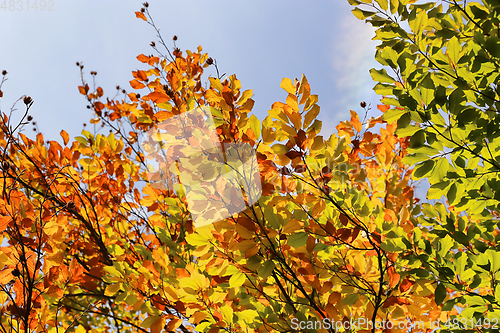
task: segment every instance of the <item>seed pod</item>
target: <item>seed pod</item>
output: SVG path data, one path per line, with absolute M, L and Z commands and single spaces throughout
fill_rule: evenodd
M 76 206 L 74 202 L 73 201 L 69 201 L 67 204 L 67 208 L 71 210 L 75 210 L 76 208 Z

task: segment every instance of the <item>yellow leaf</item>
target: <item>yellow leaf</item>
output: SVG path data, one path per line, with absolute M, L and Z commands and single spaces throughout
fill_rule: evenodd
M 303 104 L 306 102 L 310 95 L 310 86 L 304 74 L 303 73 L 301 80 L 299 88 L 299 93 L 301 96 L 301 98 L 299 104 Z
M 115 283 L 107 286 L 105 290 L 105 295 L 108 296 L 115 296 L 120 289 L 121 287 L 121 283 Z
M 325 202 L 322 200 L 321 200 L 315 204 L 311 213 L 311 215 L 315 218 L 317 218 L 322 215 L 323 211 L 325 210 L 326 206 Z
M 290 114 L 289 113 L 288 117 L 296 129 L 301 129 L 302 117 L 299 112 L 295 112 Z
M 318 115 L 320 111 L 320 107 L 316 104 L 314 104 L 311 109 L 306 113 L 304 121 L 303 127 L 305 130 Z
M 273 152 L 276 154 L 286 154 L 289 150 L 288 146 L 281 144 L 276 144 L 272 146 Z
M 298 219 L 294 218 L 291 218 L 284 227 L 283 232 L 286 233 L 291 234 L 298 230 L 300 230 L 302 227 Z
M 274 130 L 271 128 L 267 127 L 263 127 L 262 132 L 262 138 L 264 143 L 267 144 L 272 143 L 274 142 L 276 138 L 276 134 Z
M 323 148 L 324 146 L 324 141 L 322 136 L 318 136 L 316 137 L 315 137 L 312 145 L 310 149 L 311 149 L 311 151 L 319 150 Z
M 209 78 L 209 79 L 212 87 L 216 89 L 220 92 L 222 92 L 223 88 L 222 83 L 221 85 L 220 79 L 212 77 Z
M 229 281 L 229 284 L 231 288 L 234 288 L 239 287 L 244 284 L 244 283 L 246 280 L 246 275 L 240 272 L 233 275 L 231 277 Z
M 236 230 L 239 236 L 245 239 L 252 239 L 254 235 L 254 233 L 250 231 L 243 226 L 239 224 L 236 224 Z
M 251 89 L 247 90 L 245 90 L 241 95 L 237 102 L 235 103 L 238 105 L 244 105 L 247 100 L 252 97 L 253 93 L 253 90 Z
M 141 327 L 148 328 L 152 327 L 153 324 L 160 319 L 161 319 L 161 316 L 151 316 L 147 318 L 141 323 Z
M 297 135 L 297 130 L 288 125 L 283 123 L 281 128 L 289 137 L 293 137 Z
M 296 91 L 296 87 L 293 84 L 290 78 L 283 78 L 281 83 L 280 86 L 282 88 L 290 94 L 294 95 Z
M 295 95 L 291 94 L 289 94 L 286 100 L 286 104 L 290 106 L 294 112 L 298 112 L 299 110 L 298 101 L 297 103 L 297 98 Z
M 204 289 L 208 287 L 209 286 L 209 282 L 208 278 L 204 275 L 198 272 L 199 271 L 194 271 L 191 275 L 191 277 L 196 284 L 197 284 L 200 289 Z

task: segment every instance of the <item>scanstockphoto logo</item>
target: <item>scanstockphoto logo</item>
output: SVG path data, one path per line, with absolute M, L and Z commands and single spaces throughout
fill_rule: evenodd
M 262 187 L 255 150 L 249 144 L 235 143 L 225 143 L 221 145 L 211 111 L 211 107 L 203 106 L 190 111 L 177 115 L 158 124 L 148 131 L 141 144 L 145 156 L 148 169 L 148 178 L 153 187 L 176 192 L 185 196 L 195 227 L 207 225 L 222 220 L 242 211 L 256 202 L 261 197 Z

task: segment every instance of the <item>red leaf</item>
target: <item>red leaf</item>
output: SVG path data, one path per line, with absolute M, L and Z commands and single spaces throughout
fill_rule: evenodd
M 345 226 L 348 224 L 349 220 L 347 216 L 343 214 L 340 214 L 340 221 L 344 227 Z
M 296 151 L 291 150 L 284 155 L 286 156 L 292 160 L 298 157 L 301 157 L 302 155 L 301 153 Z

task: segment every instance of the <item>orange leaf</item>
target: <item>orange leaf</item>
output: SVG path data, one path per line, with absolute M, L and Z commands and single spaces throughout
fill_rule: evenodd
M 161 317 L 153 323 L 150 327 L 151 333 L 160 333 L 164 331 L 163 329 L 165 325 L 165 318 Z M 168 327 L 170 327 L 170 325 L 173 321 L 173 323 L 172 327 L 175 327 L 171 330 L 173 331 L 182 324 L 182 320 L 178 319 L 172 319 L 169 323 L 166 330 L 169 331 Z
M 86 84 L 85 88 L 84 86 L 80 86 L 78 87 L 79 91 L 82 95 L 86 95 L 88 90 L 88 86 Z
M 385 113 L 386 111 L 390 109 L 390 106 L 388 105 L 377 105 L 377 108 L 381 111 Z
M 153 92 L 145 96 L 155 103 L 164 103 L 170 100 L 170 97 L 164 93 L 160 92 Z
M 401 292 L 404 292 L 411 288 L 414 283 L 408 280 L 409 279 L 404 279 L 401 284 L 399 288 Z
M 147 19 L 143 13 L 141 12 L 135 12 L 137 18 L 140 18 L 144 20 L 145 21 L 147 21 Z
M 145 87 L 145 85 L 144 84 L 140 82 L 135 79 L 130 81 L 130 84 L 133 89 L 141 89 Z
M 143 81 L 147 81 L 148 79 L 146 72 L 141 70 L 136 71 L 138 72 L 133 72 L 134 77 Z
M 361 132 L 362 128 L 362 123 L 360 122 L 358 114 L 354 111 L 351 110 L 350 112 L 351 114 L 351 124 L 353 125 L 357 132 Z
M 164 111 L 160 111 L 156 113 L 155 114 L 155 118 L 160 122 L 164 121 L 165 120 L 170 118 L 172 114 L 171 112 Z
M 398 284 L 400 280 L 400 276 L 396 271 L 393 265 L 388 269 L 389 281 L 390 287 L 393 288 Z
M 4 285 L 6 284 L 13 279 L 14 279 L 14 276 L 12 274 L 12 268 L 7 268 L 0 272 L 0 284 Z
M 1 216 L 0 219 L 0 232 L 3 232 L 7 227 L 9 223 L 12 219 L 10 216 Z
M 140 62 L 147 63 L 149 61 L 149 57 L 148 57 L 143 54 L 139 54 L 141 55 L 137 56 L 137 58 Z

